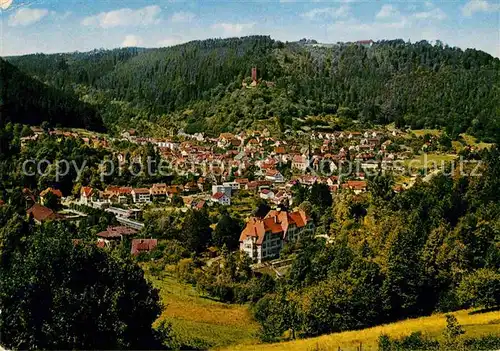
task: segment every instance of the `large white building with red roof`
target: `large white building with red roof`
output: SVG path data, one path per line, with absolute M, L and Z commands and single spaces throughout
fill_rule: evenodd
M 278 257 L 281 250 L 286 242 L 292 242 L 298 239 L 299 236 L 306 232 L 313 232 L 314 228 L 313 221 L 306 216 L 304 211 L 288 212 L 284 211 L 272 210 L 263 218 L 252 217 L 247 223 L 240 236 L 240 250 L 244 251 L 253 260 L 260 263 L 264 260 Z

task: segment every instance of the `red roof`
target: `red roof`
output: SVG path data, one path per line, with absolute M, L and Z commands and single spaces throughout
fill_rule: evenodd
M 112 226 L 108 227 L 106 231 L 101 232 L 96 235 L 103 238 L 120 238 L 123 236 L 127 236 L 136 234 L 137 232 L 136 230 L 123 226 L 110 227 Z
M 39 222 L 60 218 L 61 217 L 54 212 L 54 211 L 47 207 L 41 205 L 37 203 L 35 203 L 31 208 L 27 210 L 27 215 L 31 217 L 32 217 Z
M 88 197 L 92 194 L 93 190 L 91 187 L 82 187 L 81 190 L 81 195 L 87 197 Z
M 270 232 L 273 234 L 277 234 L 285 236 L 289 226 L 291 225 L 295 225 L 300 228 L 304 227 L 308 223 L 308 219 L 304 212 L 300 211 L 289 213 L 285 211 L 271 210 L 263 220 L 253 216 L 247 223 L 240 236 L 240 242 L 250 237 L 256 237 L 258 245 L 262 244 L 266 232 Z
M 350 180 L 348 181 L 347 182 L 347 187 L 348 187 L 354 190 L 362 190 L 366 188 L 367 186 L 367 182 L 365 181 L 358 181 Z
M 225 196 L 225 194 L 221 192 L 216 192 L 218 193 L 213 194 L 212 198 L 218 200 Z
M 49 187 L 40 193 L 40 196 L 43 197 L 47 195 L 50 192 L 56 196 L 60 198 L 62 197 L 62 192 L 60 190 Z
M 142 252 L 148 252 L 156 248 L 157 244 L 157 239 L 133 239 L 132 241 L 131 250 L 131 254 L 136 255 L 137 255 Z
M 136 194 L 150 194 L 150 190 L 146 188 L 134 188 L 132 191 Z

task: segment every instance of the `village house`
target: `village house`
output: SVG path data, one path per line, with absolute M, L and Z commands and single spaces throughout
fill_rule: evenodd
M 314 226 L 311 220 L 307 217 L 303 211 L 291 212 L 273 210 L 269 212 L 265 218 L 252 217 L 247 223 L 240 236 L 240 250 L 245 252 L 251 259 L 259 263 L 265 260 L 279 257 L 281 250 L 286 242 L 293 242 L 306 232 L 314 232 Z
M 231 189 L 231 194 L 236 191 L 240 190 L 240 183 L 236 181 L 231 181 L 233 182 L 224 182 L 223 185 L 225 187 L 230 187 Z
M 80 204 L 87 206 L 90 206 L 92 201 L 93 201 L 93 195 L 95 196 L 93 189 L 91 187 L 83 186 L 82 185 L 80 192 Z
M 133 239 L 131 245 L 131 254 L 135 256 L 140 254 L 141 253 L 147 253 L 153 250 L 157 247 L 158 243 L 157 239 Z
M 157 184 L 153 184 L 149 190 L 150 190 L 150 194 L 152 198 L 158 201 L 162 201 L 166 200 L 167 196 L 167 192 L 168 188 L 166 184 L 164 183 L 155 183 Z
M 216 192 L 216 193 L 212 195 L 211 200 L 213 203 L 217 203 L 225 206 L 229 206 L 231 202 L 231 200 L 229 196 L 222 192 Z
M 265 188 L 267 189 L 262 189 L 259 194 L 260 198 L 267 200 L 271 200 L 274 199 L 274 192 L 272 190 Z
M 151 202 L 151 198 L 150 189 L 144 188 L 133 188 L 131 192 L 132 198 L 134 203 L 147 203 Z
M 60 220 L 64 218 L 64 216 L 58 214 L 49 208 L 48 208 L 37 203 L 35 203 L 27 210 L 27 214 L 28 218 L 33 219 L 36 224 L 40 224 L 46 221 L 55 220 Z
M 60 201 L 62 197 L 62 193 L 60 190 L 49 187 L 40 193 L 40 200 L 43 205 L 45 205 L 46 201 L 46 196 L 50 193 L 51 193 Z
M 137 230 L 123 226 L 108 226 L 106 231 L 101 232 L 97 234 L 98 238 L 98 242 L 101 242 L 105 243 L 105 246 L 110 246 L 111 243 L 119 241 L 122 241 L 124 237 L 128 237 L 137 234 Z
M 358 181 L 359 180 L 348 180 L 346 183 L 342 184 L 342 188 L 352 190 L 355 194 L 359 194 L 366 191 L 367 189 L 367 182 L 362 180 Z
M 101 194 L 101 197 L 111 203 L 126 203 L 129 201 L 129 197 L 131 196 L 132 189 L 133 188 L 129 187 L 108 186 Z
M 284 177 L 278 170 L 274 169 L 267 169 L 266 172 L 265 179 L 271 181 L 275 183 L 282 183 L 285 181 Z
M 232 187 L 233 186 L 221 184 L 223 185 L 212 185 L 212 195 L 213 195 L 220 192 L 220 193 L 224 193 L 227 197 L 231 197 L 232 191 Z
M 302 155 L 294 155 L 292 159 L 292 168 L 301 171 L 305 171 L 307 168 L 309 164 L 309 163 L 306 157 Z

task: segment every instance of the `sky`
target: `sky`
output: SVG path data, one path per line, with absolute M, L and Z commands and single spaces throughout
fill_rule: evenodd
M 0 56 L 7 56 L 41 52 L 47 53 L 85 51 L 102 48 L 111 48 L 137 46 L 144 47 L 163 47 L 200 39 L 234 37 L 258 34 L 269 35 L 276 40 L 295 41 L 303 38 L 314 39 L 323 43 L 335 43 L 341 41 L 402 39 L 414 42 L 425 39 L 431 41 L 440 40 L 448 45 L 482 50 L 500 58 L 500 0 L 397 0 L 393 1 L 371 0 L 207 0 L 186 1 L 174 0 L 0 0 Z

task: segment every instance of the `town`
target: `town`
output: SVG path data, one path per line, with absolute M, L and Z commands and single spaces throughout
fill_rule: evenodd
M 117 169 L 136 164 L 140 166 L 144 163 L 140 156 L 134 155 L 135 148 L 149 144 L 168 166 L 164 175 L 171 183 L 155 183 L 140 187 L 107 184 L 101 189 L 85 185 L 81 186 L 78 194 L 64 196 L 58 188 L 24 189 L 27 202 L 27 214 L 39 223 L 49 220 L 77 221 L 86 215 L 81 209 L 87 207 L 105 211 L 115 216 L 120 225 L 97 235 L 98 244 L 108 246 L 125 236 L 132 237 L 145 227 L 143 221 L 144 213 L 160 209 L 196 210 L 221 206 L 245 218 L 246 225 L 240 234 L 240 249 L 248 254 L 252 261 L 259 263 L 271 259 L 277 259 L 285 243 L 299 236 L 303 230 L 315 231 L 311 219 L 300 209 L 293 190 L 301 187 L 310 189 L 314 184 L 323 184 L 332 196 L 345 191 L 359 196 L 368 191 L 368 178 L 381 173 L 391 174 L 399 180 L 391 189 L 397 193 L 411 187 L 417 177 L 425 171 L 427 180 L 437 171 L 444 169 L 445 163 L 457 157 L 457 151 L 434 131 L 424 133 L 385 128 L 354 131 L 295 133 L 275 138 L 267 131 L 250 131 L 237 134 L 223 133 L 214 139 L 200 133 L 192 135 L 181 132 L 170 138 L 149 138 L 137 136 L 134 130 L 124 131 L 118 139 L 100 135 L 82 135 L 77 131 L 55 129 L 46 131 L 38 127 L 31 127 L 32 134 L 21 139 L 22 146 L 37 142 L 38 138 L 54 138 L 60 142 L 66 138 L 80 139 L 87 147 L 109 149 L 118 162 Z M 132 253 L 149 252 L 157 246 L 157 239 L 132 239 Z M 252 204 L 259 200 L 280 212 L 272 212 L 260 218 L 252 215 Z M 58 213 L 45 206 L 48 193 L 66 208 Z M 423 163 L 419 154 L 438 156 L 439 163 Z M 117 151 L 112 145 L 127 142 L 130 146 L 126 152 Z M 464 145 L 468 151 L 474 151 L 476 146 Z

